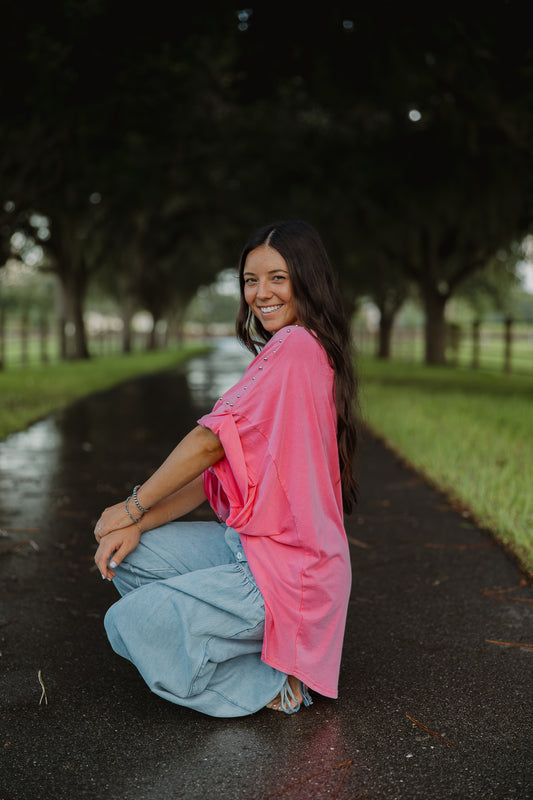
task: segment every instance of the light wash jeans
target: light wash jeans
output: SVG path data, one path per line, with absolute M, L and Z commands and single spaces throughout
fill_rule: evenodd
M 216 717 L 231 717 L 251 714 L 262 708 L 280 692 L 287 676 L 261 661 L 265 614 L 263 600 L 249 567 L 237 531 L 216 522 L 182 522 L 170 523 L 142 535 L 139 545 L 115 570 L 114 584 L 122 596 L 107 612 L 104 622 L 109 640 L 114 650 L 134 664 L 152 691 L 170 701 Z

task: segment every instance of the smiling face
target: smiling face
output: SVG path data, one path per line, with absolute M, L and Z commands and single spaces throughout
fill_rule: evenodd
M 245 300 L 252 312 L 262 325 L 265 330 L 272 333 L 288 325 L 297 323 L 297 316 L 293 298 L 292 285 L 287 265 L 283 257 L 273 248 L 265 245 L 252 250 L 247 256 L 243 272 Z

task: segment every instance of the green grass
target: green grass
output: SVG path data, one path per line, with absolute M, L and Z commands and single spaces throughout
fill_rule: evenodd
M 480 524 L 490 529 L 506 548 L 513 553 L 527 572 L 533 576 L 533 487 L 531 477 L 533 458 L 533 378 L 516 375 L 508 376 L 447 367 L 439 368 L 362 358 L 359 365 L 360 379 L 360 403 L 364 420 L 412 465 L 457 502 L 467 507 Z
M 187 345 L 165 350 L 97 358 L 86 361 L 56 362 L 44 366 L 36 365 L 25 368 L 10 369 L 0 372 L 0 439 L 5 438 L 8 434 L 25 429 L 28 425 L 78 398 L 109 387 L 135 376 L 167 369 L 177 365 L 192 355 L 206 349 L 199 345 Z

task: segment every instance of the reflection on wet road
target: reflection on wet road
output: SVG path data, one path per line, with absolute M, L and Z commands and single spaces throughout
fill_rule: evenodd
M 186 369 L 187 382 L 193 398 L 195 402 L 203 406 L 209 407 L 226 391 L 238 381 L 252 359 L 252 354 L 248 351 L 234 338 L 222 338 L 214 341 L 215 348 L 206 356 L 191 359 L 187 364 Z
M 33 425 L 26 431 L 10 436 L 0 444 L 0 528 L 10 525 L 17 528 L 19 517 L 24 520 L 33 519 L 40 520 L 47 511 L 46 502 L 53 492 L 54 478 L 57 468 L 61 439 L 61 433 L 53 418 L 48 418 Z

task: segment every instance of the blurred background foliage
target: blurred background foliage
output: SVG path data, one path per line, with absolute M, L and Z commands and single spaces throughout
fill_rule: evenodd
M 70 356 L 88 358 L 86 322 L 87 306 L 117 309 L 123 321 L 123 350 L 130 350 L 131 321 L 136 311 L 148 311 L 154 324 L 182 324 L 187 310 L 204 320 L 221 308 L 233 315 L 231 293 L 211 287 L 219 275 L 235 267 L 241 245 L 254 227 L 277 218 L 305 218 L 319 229 L 339 272 L 346 305 L 351 314 L 369 299 L 379 311 L 379 354 L 388 356 L 394 321 L 407 301 L 420 307 L 425 332 L 424 359 L 431 365 L 446 361 L 446 313 L 466 303 L 478 318 L 495 308 L 503 315 L 530 314 L 531 303 L 519 286 L 518 271 L 525 258 L 533 211 L 533 47 L 524 4 L 502 0 L 479 7 L 469 3 L 397 4 L 374 3 L 262 4 L 245 10 L 226 3 L 180 4 L 179 8 L 154 0 L 150 4 L 107 0 L 62 0 L 49 4 L 22 1 L 2 4 L 3 35 L 0 56 L 0 265 L 2 304 L 28 303 L 55 312 L 62 338 L 70 329 L 74 343 Z M 12 261 L 25 265 L 15 290 Z

